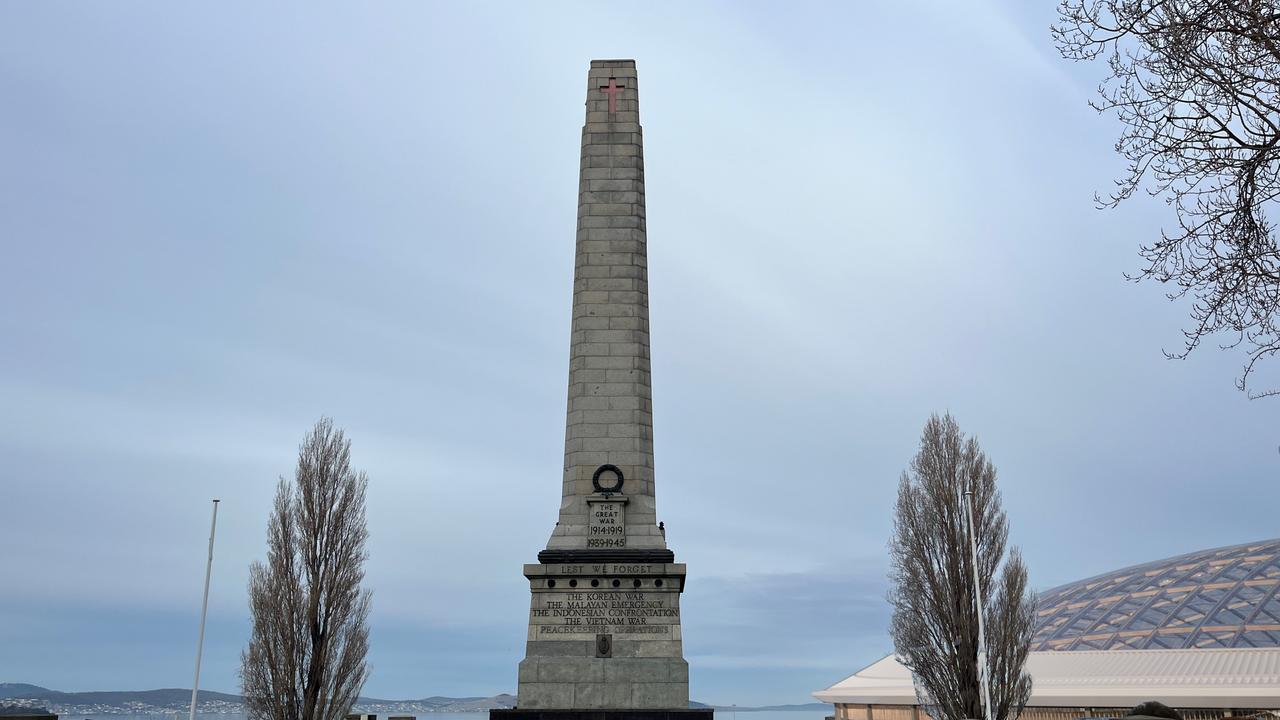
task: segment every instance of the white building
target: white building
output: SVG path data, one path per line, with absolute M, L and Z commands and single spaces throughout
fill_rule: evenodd
M 1035 720 L 1096 716 L 1121 716 L 1141 702 L 1154 699 L 1181 710 L 1186 718 L 1213 718 L 1280 709 L 1280 648 L 1246 649 L 1119 650 L 1068 652 L 1041 651 L 1029 653 L 1026 669 L 1033 678 L 1033 693 L 1022 719 Z M 827 689 L 813 693 L 817 699 L 836 705 L 836 720 L 906 720 L 925 716 L 919 710 L 910 672 L 891 655 L 863 669 Z
M 1180 710 L 1187 720 L 1200 720 L 1280 711 L 1280 539 L 1197 552 L 1123 569 L 1056 588 L 1042 594 L 1027 669 L 1033 680 L 1033 692 L 1023 720 L 1058 720 L 1094 716 L 1122 716 L 1138 703 L 1155 700 Z M 922 720 L 909 671 L 889 655 L 813 696 L 836 705 L 836 720 Z

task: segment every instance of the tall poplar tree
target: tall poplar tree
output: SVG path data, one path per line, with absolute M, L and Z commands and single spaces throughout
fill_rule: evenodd
M 241 688 L 251 720 L 342 720 L 354 705 L 367 675 L 369 591 L 361 588 L 367 533 L 365 507 L 367 477 L 350 469 L 350 443 L 328 418 L 320 420 L 301 445 L 293 483 L 280 478 L 268 528 L 268 562 L 254 562 L 250 570 L 249 597 L 253 632 L 247 649 L 242 653 Z
M 1016 547 L 1006 556 L 1007 522 L 996 486 L 996 469 L 973 438 L 966 440 L 954 418 L 931 416 L 923 431 L 919 450 L 901 477 L 890 551 L 892 563 L 890 601 L 893 607 L 891 633 L 898 659 L 912 671 L 919 699 L 935 720 L 958 720 L 984 717 L 979 675 L 979 632 L 973 556 L 971 552 L 966 491 L 971 492 L 977 548 L 977 575 L 981 592 L 990 678 L 992 720 L 1018 718 L 1031 693 L 1031 677 L 1023 671 L 1033 630 L 1035 597 L 1027 591 L 1027 570 Z

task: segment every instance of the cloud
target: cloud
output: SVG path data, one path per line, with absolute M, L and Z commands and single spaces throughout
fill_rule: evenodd
M 275 479 L 292 474 L 297 444 L 316 418 L 328 414 L 352 437 L 355 465 L 370 474 L 368 584 L 375 591 L 372 696 L 479 693 L 513 689 L 530 599 L 520 569 L 547 541 L 559 502 L 582 78 L 590 57 L 637 56 L 644 95 L 658 507 L 677 557 L 690 566 L 683 613 L 695 698 L 719 703 L 795 702 L 888 651 L 883 573 L 894 491 L 928 413 L 950 409 L 997 463 L 1011 528 L 1038 588 L 1189 550 L 1262 538 L 1274 532 L 1277 404 L 1247 403 L 1230 388 L 1238 359 L 1205 348 L 1184 363 L 1165 363 L 1158 349 L 1176 342 L 1186 309 L 1122 278 L 1141 239 L 1154 237 L 1168 210 L 1140 198 L 1113 214 L 1093 211 L 1090 198 L 1121 167 L 1111 150 L 1114 128 L 1083 105 L 1091 69 L 1057 65 L 1044 28 L 1050 10 L 990 2 L 961 10 L 929 4 L 713 4 L 604 8 L 392 3 L 376 16 L 337 8 L 255 8 L 251 24 L 233 7 L 64 12 L 54 4 L 12 6 L 0 11 L 0 87 L 13 110 L 0 118 L 0 239 L 0 481 L 2 573 L 24 591 L 4 597 L 0 677 L 70 690 L 186 684 L 199 605 L 211 496 L 222 497 L 205 668 L 210 686 L 230 690 L 247 629 L 244 589 L 249 563 L 260 556 Z M 1231 524 L 1203 524 L 1205 487 L 1235 509 Z M 1129 525 L 1136 508 L 1163 521 L 1138 533 L 1099 532 Z

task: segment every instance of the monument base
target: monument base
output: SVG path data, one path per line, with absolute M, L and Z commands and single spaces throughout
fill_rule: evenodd
M 713 720 L 714 709 L 709 708 L 657 709 L 530 709 L 513 708 L 509 709 L 490 709 L 490 720 Z

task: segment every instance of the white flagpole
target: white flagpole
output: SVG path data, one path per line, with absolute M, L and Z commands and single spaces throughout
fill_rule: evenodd
M 985 720 L 993 720 L 993 709 L 991 705 L 989 669 L 988 665 L 984 623 L 984 611 L 978 566 L 976 531 L 973 510 L 972 490 L 966 486 L 964 493 L 969 524 L 969 537 L 973 570 L 973 578 L 977 616 L 979 681 L 982 694 Z
M 216 531 L 216 521 L 219 499 L 212 499 L 213 510 L 210 535 L 208 547 L 208 557 L 200 622 L 192 694 L 190 707 L 189 720 L 195 720 L 200 671 L 202 649 L 207 611 L 209 589 L 213 556 L 214 539 Z

